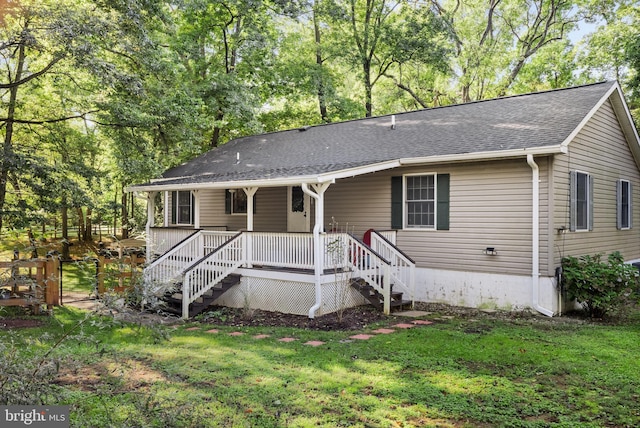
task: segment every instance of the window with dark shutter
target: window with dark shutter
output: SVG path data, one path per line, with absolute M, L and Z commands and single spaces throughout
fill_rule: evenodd
M 391 177 L 391 229 L 418 228 L 445 230 L 449 230 L 449 196 L 450 178 L 449 174 L 423 174 Z

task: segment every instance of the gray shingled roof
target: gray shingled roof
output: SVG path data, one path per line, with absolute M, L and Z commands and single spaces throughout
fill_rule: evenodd
M 577 87 L 515 96 L 395 114 L 395 129 L 391 129 L 392 115 L 314 126 L 305 128 L 245 137 L 233 140 L 163 174 L 160 184 L 187 184 L 259 180 L 324 174 L 399 159 L 462 155 L 471 153 L 490 152 L 558 146 L 575 130 L 589 113 L 616 83 L 605 82 Z

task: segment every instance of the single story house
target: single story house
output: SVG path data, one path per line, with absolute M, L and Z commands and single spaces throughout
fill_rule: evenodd
M 566 306 L 555 275 L 563 257 L 620 251 L 628 262 L 640 260 L 640 228 L 634 227 L 635 207 L 640 207 L 640 141 L 618 82 L 603 82 L 594 84 L 269 133 L 235 139 L 165 173 L 160 178 L 128 188 L 148 198 L 147 250 L 154 261 L 146 268 L 148 281 L 181 283 L 182 313 L 186 318 L 200 301 L 239 307 L 251 307 L 313 316 L 368 302 L 370 294 L 376 294 L 385 312 L 403 300 L 445 303 L 462 306 L 516 310 L 530 308 L 549 316 L 561 313 Z M 212 296 L 213 289 L 230 288 L 226 293 Z

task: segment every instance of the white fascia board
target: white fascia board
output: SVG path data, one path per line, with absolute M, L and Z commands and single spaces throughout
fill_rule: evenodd
M 580 123 L 569 135 L 562 143 L 561 146 L 567 147 L 576 136 L 592 118 L 595 114 L 609 98 L 614 91 L 620 90 L 617 83 L 612 85 L 605 95 L 598 101 Z
M 549 146 L 519 149 L 495 151 L 479 152 L 435 156 L 415 158 L 408 158 L 400 159 L 400 165 L 427 164 L 464 162 L 501 159 L 518 158 L 526 157 L 529 153 L 534 156 L 539 155 L 543 155 L 567 153 L 567 148 L 559 144 L 554 146 Z
M 616 82 L 615 88 L 617 89 L 616 96 L 612 96 L 611 101 L 614 108 L 614 111 L 629 145 L 638 166 L 640 167 L 640 137 L 637 130 L 621 89 Z

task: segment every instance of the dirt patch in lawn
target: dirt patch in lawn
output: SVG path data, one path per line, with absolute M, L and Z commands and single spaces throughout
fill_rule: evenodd
M 108 386 L 116 390 L 129 391 L 144 388 L 156 382 L 167 381 L 167 378 L 160 372 L 150 367 L 143 361 L 132 359 L 117 360 L 119 361 L 107 362 L 101 361 L 99 363 L 87 366 L 66 366 L 61 368 L 55 381 L 55 383 L 60 385 L 71 386 L 84 391 L 94 391 Z
M 7 330 L 11 329 L 32 328 L 43 326 L 44 322 L 40 320 L 34 319 L 10 318 L 0 318 L 0 329 Z

